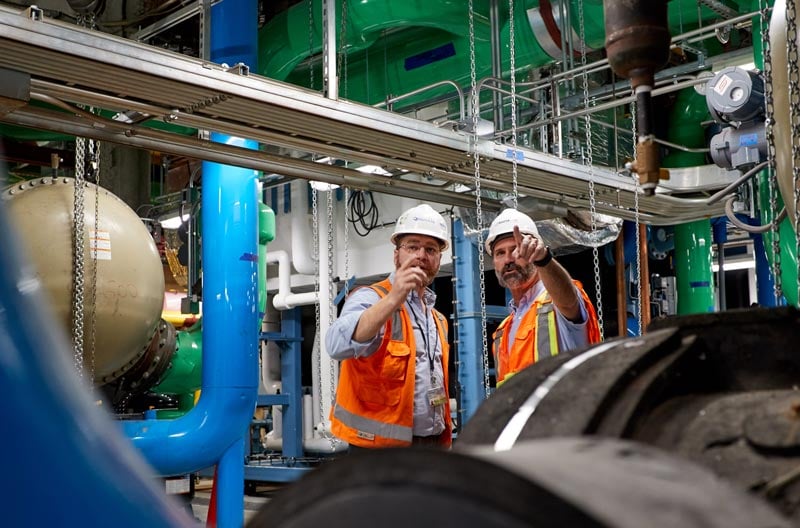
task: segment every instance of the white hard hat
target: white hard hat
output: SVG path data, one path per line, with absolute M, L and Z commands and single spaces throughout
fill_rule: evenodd
M 426 204 L 421 204 L 406 211 L 399 217 L 396 223 L 394 232 L 391 237 L 391 242 L 395 244 L 397 237 L 408 234 L 416 234 L 429 236 L 435 238 L 440 241 L 443 246 L 442 249 L 445 250 L 449 247 L 449 226 L 442 215 L 437 212 L 430 206 Z
M 488 236 L 485 242 L 485 250 L 491 257 L 492 253 L 492 247 L 497 238 L 503 235 L 512 234 L 514 226 L 519 226 L 519 229 L 522 234 L 529 234 L 534 236 L 540 238 L 538 230 L 533 220 L 527 215 L 513 208 L 509 208 L 502 211 L 494 220 L 490 226 Z

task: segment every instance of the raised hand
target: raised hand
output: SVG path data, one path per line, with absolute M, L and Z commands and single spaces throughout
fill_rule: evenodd
M 529 234 L 521 234 L 519 227 L 515 225 L 513 229 L 513 234 L 516 245 L 516 247 L 512 254 L 515 260 L 520 261 L 520 264 L 524 266 L 534 261 L 539 260 L 545 257 L 547 253 L 545 245 L 537 238 Z

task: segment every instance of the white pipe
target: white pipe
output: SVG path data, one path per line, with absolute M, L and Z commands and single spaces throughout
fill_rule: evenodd
M 313 417 L 312 396 L 309 394 L 304 394 L 302 398 L 303 408 L 303 437 L 304 441 L 313 437 Z
M 277 344 L 271 341 L 262 341 L 261 352 L 261 383 L 260 394 L 279 394 L 282 386 L 281 381 L 281 367 L 280 350 Z M 262 332 L 280 332 L 280 321 L 275 319 L 276 312 L 267 306 L 265 317 L 262 323 Z
M 337 453 L 344 451 L 349 447 L 348 443 L 336 438 L 310 438 L 303 441 L 303 447 L 305 452 L 310 453 L 328 454 Z M 262 446 L 267 450 L 282 451 L 282 438 L 271 437 L 268 432 L 266 439 L 262 442 Z
M 321 419 L 320 408 L 320 384 L 321 368 L 312 368 L 312 402 L 313 424 L 319 424 Z M 320 353 L 319 334 L 316 333 L 312 349 L 311 366 L 315 367 L 320 364 Z M 313 436 L 315 438 L 321 438 L 321 433 L 318 427 L 314 427 Z
M 292 293 L 290 284 L 291 272 L 288 253 L 285 250 L 267 251 L 266 260 L 267 263 L 278 263 L 278 292 L 273 299 L 273 306 L 279 310 L 285 310 L 300 306 L 312 304 L 316 303 L 318 298 L 316 292 Z
M 305 191 L 308 184 L 303 180 L 290 188 L 291 194 L 291 241 L 292 263 L 298 273 L 306 275 L 314 275 L 316 267 L 313 252 L 313 243 L 308 242 L 313 239 L 313 233 L 309 225 L 309 217 L 308 202 Z

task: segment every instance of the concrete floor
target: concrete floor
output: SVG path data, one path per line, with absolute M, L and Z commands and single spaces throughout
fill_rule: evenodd
M 205 526 L 207 520 L 208 510 L 211 494 L 211 480 L 201 479 L 196 486 L 195 496 L 191 504 L 193 515 L 197 519 L 200 526 Z M 256 495 L 245 495 L 244 500 L 244 522 L 245 524 L 260 510 L 261 506 L 270 500 L 271 493 L 277 489 L 276 487 L 264 486 L 259 486 Z

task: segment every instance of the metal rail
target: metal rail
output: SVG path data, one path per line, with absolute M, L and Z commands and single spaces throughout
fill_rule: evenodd
M 27 105 L 0 116 L 2 122 L 75 135 L 297 177 L 464 207 L 474 206 L 474 197 L 463 190 L 474 181 L 469 134 L 356 103 L 329 99 L 314 92 L 248 73 L 243 68 L 230 71 L 222 66 L 84 28 L 0 7 L 0 68 L 30 73 L 32 97 L 65 105 L 88 105 L 121 112 L 134 111 L 151 117 L 140 124 L 95 121 L 77 112 Z M 511 192 L 512 157 L 517 157 L 519 192 L 569 207 L 588 207 L 588 170 L 582 164 L 518 146 L 516 154 L 506 145 L 479 139 L 478 150 L 481 156 L 481 188 L 502 194 Z M 241 149 L 143 125 L 154 120 L 254 139 L 268 146 L 343 159 L 352 163 L 379 165 L 394 173 L 409 171 L 416 176 L 389 177 L 362 173 L 345 168 L 317 164 L 294 157 Z M 708 207 L 703 199 L 692 200 L 661 195 L 639 198 L 640 211 L 644 222 L 663 224 L 682 222 L 721 215 L 723 211 Z M 597 166 L 593 171 L 599 212 L 629 219 L 634 218 L 634 187 L 630 178 Z M 488 199 L 483 204 L 489 210 L 499 209 L 499 201 Z

